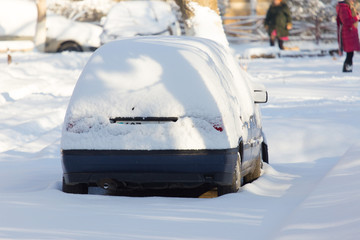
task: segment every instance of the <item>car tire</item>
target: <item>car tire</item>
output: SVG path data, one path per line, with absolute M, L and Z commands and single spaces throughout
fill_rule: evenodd
M 57 52 L 70 51 L 77 52 L 81 52 L 83 51 L 80 45 L 74 42 L 64 42 L 66 43 L 62 43 L 58 49 Z
M 269 164 L 269 161 L 268 148 L 267 144 L 263 142 L 262 145 L 262 161 L 268 164 Z
M 233 175 L 232 185 L 228 185 L 218 186 L 217 188 L 218 196 L 221 196 L 228 193 L 234 193 L 238 191 L 240 189 L 242 180 L 241 175 L 241 163 L 240 165 L 241 160 L 240 153 L 238 153 L 238 157 L 236 163 Z
M 88 188 L 87 184 L 82 183 L 78 184 L 70 185 L 65 183 L 65 181 L 63 177 L 62 190 L 64 193 L 79 194 L 88 194 Z
M 255 162 L 255 166 L 253 171 L 245 176 L 244 177 L 244 184 L 250 183 L 259 178 L 261 174 L 261 155 L 260 153 Z

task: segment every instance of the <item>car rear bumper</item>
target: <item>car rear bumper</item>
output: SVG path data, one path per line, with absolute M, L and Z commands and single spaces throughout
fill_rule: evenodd
M 232 182 L 232 176 L 237 158 L 238 153 L 238 149 L 227 149 L 223 150 L 157 150 L 147 151 L 141 150 L 137 151 L 129 150 L 62 150 L 62 159 L 64 179 L 67 184 L 71 184 L 86 183 L 90 185 L 98 185 L 104 187 L 105 183 L 115 185 L 119 187 L 152 188 L 150 187 L 160 185 L 164 187 L 189 187 L 198 186 L 207 183 L 215 185 L 230 185 Z

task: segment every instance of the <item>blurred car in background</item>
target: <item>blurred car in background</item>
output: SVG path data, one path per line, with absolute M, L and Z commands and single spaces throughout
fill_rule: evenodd
M 155 35 L 181 35 L 180 27 L 175 15 L 172 11 L 170 4 L 166 2 L 153 0 L 149 1 L 140 0 L 138 1 L 122 1 L 116 4 L 109 12 L 107 16 L 102 20 L 103 32 L 101 35 L 101 43 L 103 44 L 120 38 L 127 37 Z
M 30 50 L 34 47 L 33 42 L 36 31 L 37 17 L 37 8 L 34 1 L 24 0 L 0 0 L 0 45 L 2 49 L 7 47 L 11 50 Z M 100 46 L 100 35 L 102 31 L 101 27 L 94 24 L 74 21 L 59 15 L 54 14 L 48 11 L 46 20 L 47 36 L 45 50 L 47 52 L 78 51 L 92 51 Z M 26 46 L 26 49 L 21 49 L 21 46 Z
M 97 49 L 100 45 L 100 36 L 102 32 L 102 28 L 94 24 L 74 21 L 59 15 L 48 13 L 47 16 L 47 32 L 46 51 L 49 52 L 76 51 L 93 51 Z

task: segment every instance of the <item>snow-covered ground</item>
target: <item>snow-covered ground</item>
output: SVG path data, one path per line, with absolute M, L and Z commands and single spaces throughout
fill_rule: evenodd
M 272 239 L 346 239 L 350 240 L 357 239 L 360 233 L 360 146 L 358 142 L 360 133 L 360 55 L 355 53 L 353 73 L 345 74 L 341 72 L 343 58 L 324 57 L 286 58 L 243 60 L 240 64 L 269 89 L 270 101 L 262 107 L 264 131 L 267 135 L 270 153 L 270 165 L 265 165 L 262 177 L 251 184 L 245 185 L 240 192 L 210 199 L 169 197 L 130 197 L 105 195 L 98 191 L 88 195 L 72 195 L 61 192 L 60 134 L 66 108 L 77 79 L 91 53 L 42 54 L 38 53 L 14 53 L 12 57 L 13 63 L 8 66 L 6 54 L 0 55 L 0 239 L 124 239 L 128 240 L 151 239 L 187 239 L 251 239 L 255 240 Z M 237 51 L 243 51 L 243 47 L 236 46 Z

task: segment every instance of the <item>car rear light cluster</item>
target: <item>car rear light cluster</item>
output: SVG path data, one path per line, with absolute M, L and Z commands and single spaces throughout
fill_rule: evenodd
M 82 125 L 77 123 L 79 122 L 69 122 L 66 127 L 66 129 L 68 132 L 79 133 L 89 132 L 89 131 L 92 127 L 91 125 L 87 126 L 80 126 Z
M 82 128 L 79 128 L 76 122 L 69 122 L 66 127 L 66 130 L 69 132 L 77 133 L 81 133 L 84 132 Z
M 223 119 L 219 117 L 219 118 L 214 119 L 210 121 L 210 123 L 213 127 L 213 128 L 219 132 L 223 132 L 224 130 L 224 125 L 222 120 Z
M 89 129 L 98 128 L 102 128 L 100 127 L 104 124 L 103 121 L 99 120 L 98 118 L 90 117 L 84 117 L 86 118 L 81 118 L 76 120 L 72 119 L 69 120 L 66 126 L 66 129 L 68 132 L 79 133 L 89 132 L 91 130 Z
M 218 123 L 214 123 L 216 124 L 213 124 L 213 128 L 218 131 L 221 132 L 223 132 L 223 128 L 224 129 L 222 124 Z

